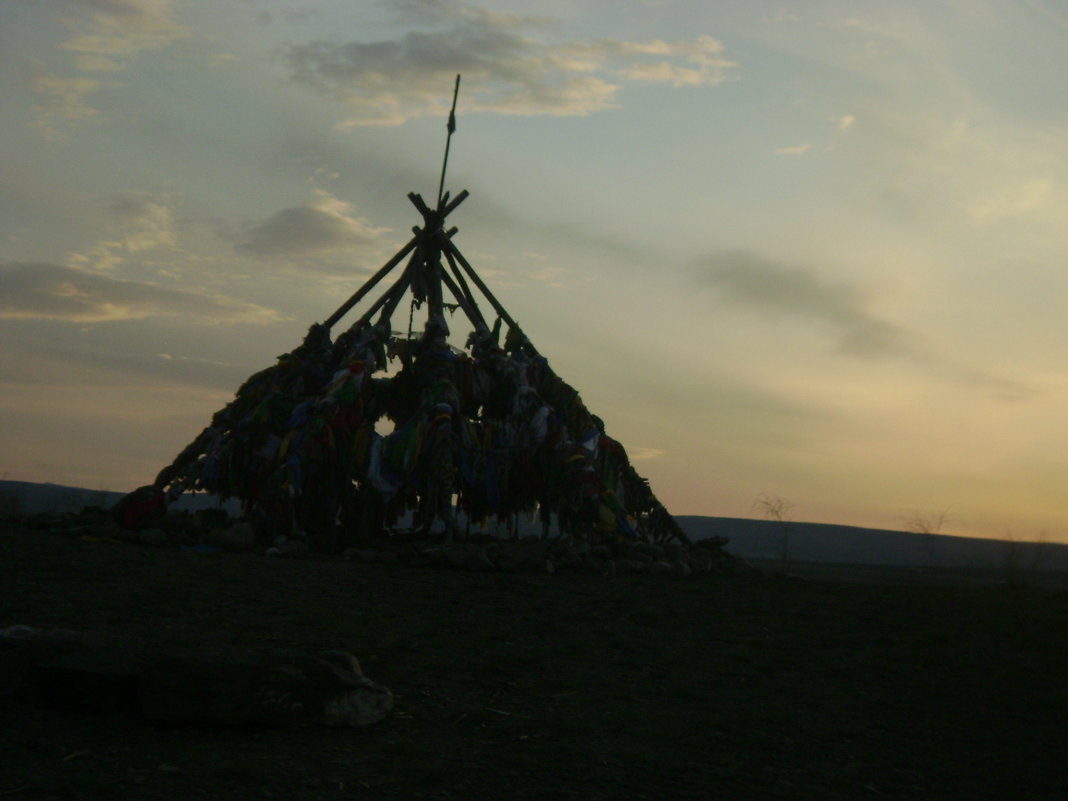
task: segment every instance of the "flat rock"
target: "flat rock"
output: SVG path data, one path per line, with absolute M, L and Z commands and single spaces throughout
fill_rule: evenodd
M 83 645 L 32 665 L 28 671 L 28 690 L 43 704 L 52 707 L 97 711 L 110 711 L 133 707 L 135 702 L 143 655 L 133 649 L 95 645 Z
M 137 541 L 145 545 L 158 546 L 165 546 L 170 544 L 170 539 L 166 532 L 158 528 L 147 528 L 138 532 Z
M 675 569 L 671 562 L 662 559 L 651 562 L 648 566 L 648 572 L 655 575 L 663 575 L 675 572 Z
M 363 727 L 384 719 L 394 707 L 391 690 L 363 676 L 357 659 L 347 652 L 331 651 L 314 656 L 298 655 L 247 657 L 213 654 L 198 657 L 152 654 L 121 646 L 93 643 L 70 632 L 47 631 L 18 626 L 0 630 L 0 696 L 19 697 L 42 705 L 82 712 L 138 710 L 147 721 L 160 725 L 241 726 L 320 725 L 338 727 Z
M 359 674 L 353 667 L 355 658 L 348 667 L 336 659 L 322 656 L 289 658 L 279 661 L 230 661 L 169 657 L 155 661 L 143 670 L 139 698 L 141 711 L 150 722 L 171 726 L 184 725 L 255 726 L 321 725 L 343 727 L 361 727 L 380 721 L 393 709 L 393 698 L 390 691 Z
M 484 552 L 480 550 L 474 550 L 467 553 L 464 569 L 473 572 L 495 572 L 497 568 Z
M 205 539 L 206 544 L 231 552 L 244 552 L 251 551 L 256 543 L 255 531 L 249 522 L 239 522 L 229 527 L 212 529 Z
M 493 556 L 498 568 L 504 571 L 511 572 L 537 570 L 542 569 L 549 554 L 549 547 L 548 543 L 536 540 L 532 541 L 503 542 L 495 546 Z

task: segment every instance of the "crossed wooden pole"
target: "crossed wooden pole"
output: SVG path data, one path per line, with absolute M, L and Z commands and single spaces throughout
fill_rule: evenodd
M 448 329 L 444 316 L 443 285 L 471 322 L 478 337 L 488 337 L 492 334 L 473 290 L 473 285 L 503 321 L 518 334 L 526 349 L 534 356 L 537 352 L 516 322 L 483 281 L 453 241 L 457 228 L 444 229 L 446 219 L 470 194 L 465 189 L 451 200 L 448 191 L 443 195 L 436 209 L 431 209 L 418 193 L 409 193 L 408 198 L 423 217 L 423 226 L 413 226 L 413 237 L 321 325 L 328 330 L 374 290 L 385 277 L 408 257 L 408 262 L 398 279 L 360 316 L 360 323 L 368 323 L 378 314 L 378 325 L 387 327 L 404 293 L 410 290 L 415 299 L 426 301 L 428 306 L 427 329 L 437 327 L 437 335 L 448 336 Z
M 443 284 L 474 327 L 476 338 L 482 339 L 492 336 L 472 289 L 472 283 L 494 309 L 500 319 L 507 323 L 530 354 L 537 355 L 536 350 L 514 320 L 481 279 L 451 239 L 459 230 L 454 227 L 448 230 L 444 227 L 446 219 L 469 195 L 466 189 L 450 200 L 449 193 L 443 191 L 451 138 L 456 128 L 455 113 L 461 77 L 457 74 L 452 104 L 447 125 L 448 132 L 436 207 L 431 209 L 418 193 L 409 193 L 408 198 L 423 217 L 423 226 L 413 226 L 413 237 L 321 325 L 327 331 L 369 294 L 396 267 L 408 257 L 408 262 L 400 276 L 360 317 L 359 324 L 367 324 L 379 313 L 378 325 L 384 330 L 389 330 L 389 322 L 404 293 L 410 290 L 414 301 L 426 301 L 428 306 L 427 331 L 446 338 L 449 332 L 444 316 Z

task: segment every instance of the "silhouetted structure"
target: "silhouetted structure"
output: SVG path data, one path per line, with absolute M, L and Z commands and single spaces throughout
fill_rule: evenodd
M 439 521 L 450 536 L 461 536 L 458 509 L 467 527 L 492 516 L 511 524 L 519 514 L 539 514 L 545 535 L 552 530 L 592 542 L 618 539 L 685 540 L 684 534 L 630 463 L 622 445 L 606 435 L 602 422 L 588 411 L 576 390 L 559 378 L 458 249 L 445 220 L 469 195 L 444 193 L 444 164 L 438 202 L 432 209 L 417 193 L 407 195 L 423 219 L 410 240 L 325 321 L 312 326 L 301 345 L 246 381 L 208 427 L 155 479 L 154 490 L 172 497 L 189 490 L 242 499 L 247 515 L 290 536 L 304 534 L 330 542 L 336 525 L 373 537 L 407 512 L 414 512 L 414 528 L 429 534 Z M 330 331 L 404 262 L 400 275 L 335 339 Z M 462 349 L 449 344 L 448 316 L 461 311 L 473 328 Z M 393 330 L 392 319 L 406 296 L 410 304 L 408 332 Z M 426 311 L 423 331 L 412 331 L 416 310 Z M 385 436 L 377 430 L 384 419 L 393 424 Z M 494 316 L 492 326 L 482 310 L 487 304 Z M 456 123 L 451 112 L 448 127 L 450 139 Z M 390 365 L 400 367 L 393 375 L 384 374 Z

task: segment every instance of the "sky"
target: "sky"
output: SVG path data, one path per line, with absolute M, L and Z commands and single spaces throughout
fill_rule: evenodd
M 298 345 L 309 325 L 325 319 L 402 245 L 421 219 L 405 196 L 436 197 L 455 75 L 463 74 L 445 188 L 471 195 L 450 217 L 455 242 L 559 375 L 575 387 L 674 514 L 758 517 L 760 496 L 782 497 L 796 520 L 891 528 L 946 513 L 945 533 L 1068 541 L 1068 269 L 1068 1 L 802 0 L 787 3 L 722 0 L 337 0 L 15 0 L 0 7 L 0 477 L 122 491 L 150 482 L 231 398 L 243 379 Z

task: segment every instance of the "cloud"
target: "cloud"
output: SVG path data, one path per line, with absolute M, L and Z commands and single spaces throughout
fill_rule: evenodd
M 775 155 L 789 155 L 798 156 L 803 155 L 810 150 L 813 146 L 810 142 L 798 145 L 781 147 L 774 150 Z
M 115 199 L 111 207 L 114 217 L 123 229 L 123 245 L 129 252 L 139 252 L 162 246 L 173 246 L 175 242 L 174 221 L 168 198 L 163 198 L 147 193 L 128 193 Z
M 389 229 L 373 227 L 366 218 L 352 216 L 352 205 L 321 190 L 317 199 L 305 204 L 285 209 L 247 231 L 238 248 L 253 255 L 269 257 L 288 257 L 319 254 L 341 250 L 376 250 L 383 244 L 382 237 Z
M 284 319 L 276 312 L 264 307 L 202 292 L 166 288 L 140 282 L 121 280 L 70 267 L 47 263 L 11 263 L 0 265 L 0 319 L 48 319 L 82 323 L 95 323 L 121 320 L 179 316 L 207 324 L 245 323 L 264 324 Z
M 852 128 L 856 121 L 856 117 L 851 114 L 845 114 L 840 116 L 829 118 L 835 125 L 836 129 L 840 132 L 844 132 Z
M 761 18 L 761 22 L 767 24 L 772 24 L 797 23 L 802 21 L 802 16 L 795 12 L 788 12 L 784 10 L 779 10 L 773 14 L 769 14 L 765 13 Z
M 568 59 L 578 57 L 583 60 L 572 64 L 582 69 L 606 68 L 616 76 L 634 81 L 667 84 L 677 88 L 720 84 L 725 78 L 725 70 L 737 65 L 723 56 L 724 46 L 711 36 L 702 35 L 692 42 L 669 43 L 661 40 L 653 40 L 646 42 L 632 42 L 617 40 L 601 40 L 590 44 L 574 43 L 562 46 L 554 51 Z
M 833 334 L 841 353 L 860 359 L 900 358 L 946 379 L 962 382 L 977 390 L 990 393 L 1000 401 L 1015 402 L 1034 397 L 1034 390 L 1029 384 L 999 375 L 954 356 L 940 353 L 926 342 L 924 337 L 880 318 L 868 310 L 868 295 L 856 287 L 841 283 L 826 281 L 810 270 L 778 263 L 747 251 L 725 251 L 712 256 L 704 263 L 701 279 L 721 293 L 727 301 L 759 313 L 794 316 L 814 322 Z
M 78 8 L 93 9 L 99 12 L 115 14 L 134 19 L 158 16 L 165 13 L 172 4 L 172 0 L 66 0 L 66 4 Z
M 830 22 L 831 25 L 888 41 L 902 43 L 921 41 L 925 38 L 924 31 L 918 22 L 904 14 L 887 14 L 883 13 L 880 19 L 854 16 Z
M 729 301 L 755 310 L 789 314 L 821 323 L 835 333 L 842 351 L 854 356 L 874 357 L 916 355 L 912 336 L 902 329 L 871 314 L 867 309 L 865 294 L 853 286 L 825 281 L 809 270 L 780 264 L 746 251 L 728 251 L 714 255 L 704 263 L 703 280 L 716 289 Z
M 667 451 L 657 448 L 638 446 L 628 448 L 627 454 L 631 462 L 637 461 L 650 460 L 660 458 L 666 455 Z
M 123 263 L 127 254 L 147 251 L 160 247 L 175 247 L 177 243 L 172 206 L 178 198 L 170 195 L 157 195 L 145 192 L 129 192 L 116 197 L 109 206 L 109 238 L 100 240 L 83 252 L 69 252 L 67 257 L 72 263 L 99 271 L 112 270 Z
M 990 192 L 984 195 L 963 198 L 960 203 L 974 223 L 981 226 L 997 221 L 1026 215 L 1046 209 L 1056 198 L 1053 183 L 1047 176 L 1023 176 L 1014 181 L 1007 177 L 999 192 Z
M 5 335 L 5 357 L 9 359 L 3 376 L 5 394 L 24 388 L 54 387 L 56 391 L 39 393 L 38 411 L 41 397 L 56 398 L 67 396 L 82 397 L 103 387 L 126 390 L 132 385 L 141 385 L 154 394 L 177 386 L 208 388 L 222 392 L 233 389 L 251 369 L 248 363 L 243 365 L 205 358 L 145 350 L 140 339 L 133 344 L 123 340 L 131 335 L 132 328 L 124 327 L 120 330 L 102 331 L 103 326 L 94 326 L 92 332 L 79 332 L 74 336 L 59 337 L 32 330 L 30 326 L 20 327 L 14 336 L 10 324 Z M 139 335 L 147 333 L 143 323 L 133 322 Z M 55 321 L 45 321 L 46 326 L 55 329 Z M 196 348 L 199 344 L 183 343 L 186 348 Z M 71 371 L 70 364 L 78 364 L 78 371 Z
M 42 102 L 33 108 L 36 114 L 35 125 L 51 138 L 60 138 L 57 122 L 82 122 L 100 117 L 102 112 L 88 103 L 86 98 L 104 86 L 100 81 L 83 74 L 115 72 L 125 69 L 131 59 L 144 50 L 164 47 L 176 38 L 186 35 L 186 30 L 172 19 L 171 0 L 66 0 L 64 5 L 73 10 L 59 15 L 60 20 L 72 34 L 58 48 L 74 54 L 74 64 L 77 74 L 72 76 L 42 74 L 32 77 L 32 86 L 42 97 Z
M 872 173 L 884 182 L 882 201 L 886 202 L 885 210 L 897 215 L 904 213 L 918 226 L 929 226 L 941 239 L 958 232 L 975 237 L 975 229 L 988 229 L 1005 238 L 996 247 L 1029 250 L 1050 242 L 1063 253 L 1064 218 L 1068 210 L 1068 152 L 1062 127 L 1024 124 L 996 119 L 988 111 L 943 113 L 921 108 L 887 108 L 874 105 L 864 113 L 876 121 L 881 142 L 880 156 Z
M 67 78 L 51 74 L 39 74 L 32 77 L 31 84 L 34 90 L 41 95 L 41 102 L 33 106 L 36 117 L 35 124 L 48 137 L 54 139 L 60 136 L 56 124 L 61 120 L 69 122 L 82 122 L 101 116 L 101 111 L 89 105 L 86 101 L 86 97 L 97 90 L 101 85 L 98 80 L 84 77 Z
M 547 266 L 526 271 L 526 277 L 530 280 L 540 283 L 552 288 L 561 289 L 567 288 L 567 284 L 563 280 L 572 271 L 566 268 Z
M 448 91 L 456 74 L 464 75 L 463 110 L 518 115 L 583 116 L 617 106 L 616 95 L 625 82 L 687 87 L 711 86 L 722 82 L 735 64 L 724 56 L 724 46 L 707 34 L 685 42 L 604 40 L 551 44 L 530 34 L 547 26 L 547 20 L 495 12 L 452 3 L 424 2 L 401 4 L 405 19 L 431 25 L 431 30 L 413 30 L 398 39 L 347 43 L 320 41 L 291 46 L 284 56 L 293 78 L 344 104 L 352 115 L 345 125 L 395 125 L 420 116 L 445 114 Z
M 172 0 L 79 0 L 67 3 L 84 13 L 63 19 L 74 35 L 60 45 L 61 49 L 75 53 L 78 68 L 84 71 L 115 71 L 124 67 L 124 62 L 144 50 L 164 47 L 176 38 L 185 35 L 185 29 L 172 19 Z
M 511 26 L 522 24 L 545 26 L 553 24 L 553 20 L 548 17 L 539 17 L 528 15 L 521 16 L 508 12 L 492 10 L 466 4 L 457 0 L 394 0 L 388 5 L 395 23 L 402 26 L 430 26 L 434 24 L 454 24 L 459 20 L 472 21 L 495 26 Z

